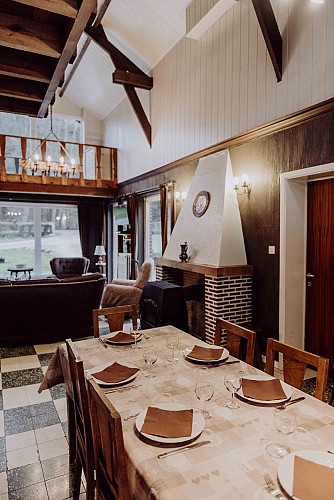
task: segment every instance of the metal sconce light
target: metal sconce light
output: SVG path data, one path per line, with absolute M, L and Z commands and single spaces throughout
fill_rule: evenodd
M 239 183 L 239 178 L 235 177 L 233 181 L 234 183 L 234 188 L 232 188 L 236 191 L 237 195 L 242 195 L 246 194 L 250 199 L 251 187 L 251 186 L 248 179 L 248 174 L 243 174 L 241 180 L 241 186 Z M 237 191 L 242 190 L 241 193 Z
M 181 193 L 178 191 L 175 192 L 175 197 L 177 205 L 180 206 L 182 205 L 185 200 L 187 196 L 187 192 L 185 191 L 181 192 Z

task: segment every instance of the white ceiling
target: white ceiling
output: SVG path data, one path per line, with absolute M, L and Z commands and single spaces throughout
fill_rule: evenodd
M 110 41 L 148 75 L 151 70 L 178 41 L 186 33 L 186 7 L 192 0 L 112 0 L 102 20 L 102 24 Z M 82 108 L 83 106 L 100 119 L 104 118 L 120 101 L 125 95 L 123 87 L 112 83 L 112 74 L 114 68 L 110 58 L 103 50 L 92 41 L 89 46 L 64 94 Z M 87 36 L 83 34 L 78 47 L 78 55 Z M 71 64 L 66 72 L 65 78 L 71 68 Z M 104 3 L 100 0 L 99 5 Z

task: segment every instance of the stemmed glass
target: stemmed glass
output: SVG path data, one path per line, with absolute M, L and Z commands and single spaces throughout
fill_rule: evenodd
M 289 454 L 291 450 L 287 445 L 287 436 L 291 434 L 295 431 L 297 422 L 296 415 L 294 410 L 286 408 L 287 409 L 275 409 L 273 418 L 275 429 L 283 435 L 282 443 L 272 443 L 266 446 L 266 452 L 271 456 L 277 458 L 281 458 Z
M 196 383 L 195 389 L 195 393 L 198 399 L 203 402 L 203 407 L 202 412 L 204 419 L 209 419 L 211 418 L 211 414 L 206 408 L 206 404 L 213 396 L 214 392 L 214 388 L 212 383 L 210 382 L 198 382 L 200 383 Z
M 155 377 L 151 370 L 152 365 L 157 361 L 157 353 L 154 347 L 148 347 L 143 350 L 143 356 L 145 363 L 147 363 L 149 368 L 148 369 L 147 373 L 145 373 L 146 378 L 147 377 Z
M 171 335 L 166 338 L 166 344 L 168 348 L 172 350 L 171 356 L 167 358 L 169 362 L 178 362 L 179 360 L 174 354 L 175 350 L 179 345 L 179 337 L 176 335 Z
M 241 379 L 239 375 L 235 374 L 229 374 L 231 375 L 226 375 L 224 379 L 224 384 L 228 391 L 232 393 L 232 398 L 224 405 L 228 407 L 228 408 L 235 409 L 240 407 L 240 404 L 235 399 L 235 394 L 238 389 L 240 389 L 241 385 Z
M 138 326 L 134 327 L 133 325 L 132 328 L 130 330 L 130 335 L 134 338 L 135 342 L 133 346 L 132 344 L 132 348 L 136 349 L 141 348 L 141 346 L 137 344 L 137 339 L 142 335 L 141 331 Z

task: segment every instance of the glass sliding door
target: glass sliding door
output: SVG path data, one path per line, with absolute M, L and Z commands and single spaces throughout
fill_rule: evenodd
M 45 204 L 16 204 L 3 201 L 0 205 L 0 274 L 3 278 L 9 276 L 8 268 L 14 267 L 18 265 L 25 265 L 34 269 L 33 275 L 51 275 L 50 260 L 54 257 L 69 257 L 82 256 L 78 225 L 77 206 Z

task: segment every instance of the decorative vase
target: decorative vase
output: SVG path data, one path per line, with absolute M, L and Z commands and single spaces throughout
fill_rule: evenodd
M 187 255 L 188 247 L 187 242 L 184 242 L 186 243 L 180 245 L 181 249 L 181 252 L 179 256 L 181 262 L 187 262 L 188 260 L 188 253 Z

